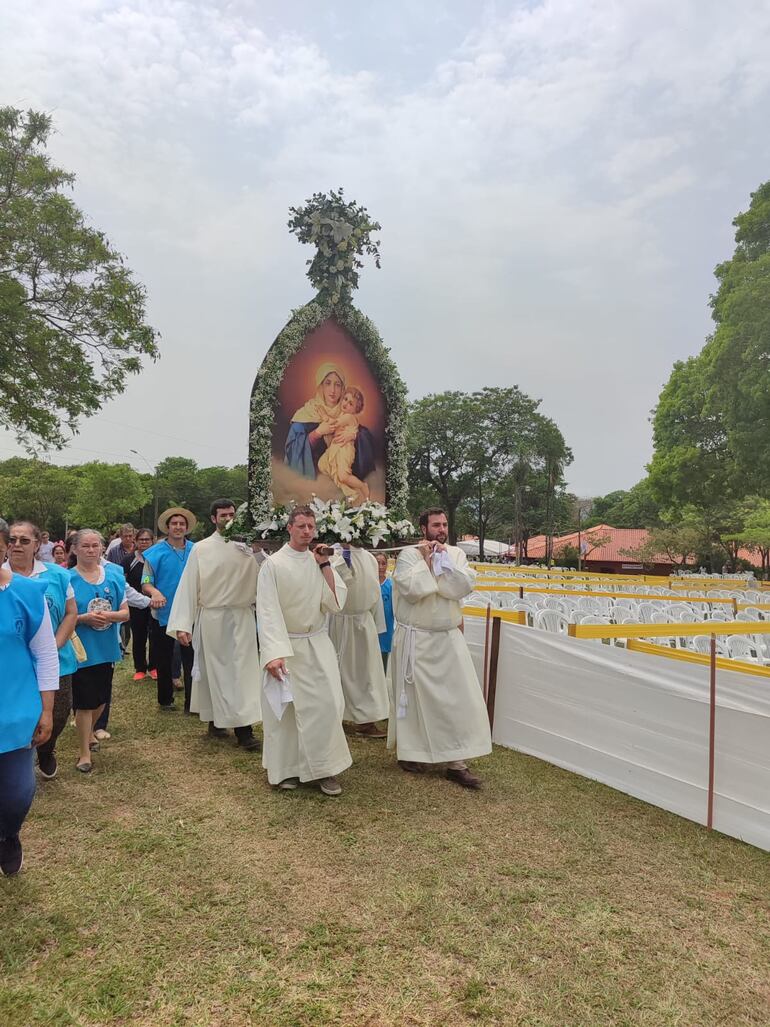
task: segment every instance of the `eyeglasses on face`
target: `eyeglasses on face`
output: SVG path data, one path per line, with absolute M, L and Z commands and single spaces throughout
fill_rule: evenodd
M 32 544 L 34 540 L 30 538 L 25 537 L 9 536 L 8 541 L 8 545 L 15 545 L 28 546 Z

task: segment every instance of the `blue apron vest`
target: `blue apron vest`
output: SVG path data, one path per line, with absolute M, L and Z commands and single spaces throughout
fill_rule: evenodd
M 29 646 L 43 619 L 45 607 L 45 586 L 40 582 L 13 574 L 10 584 L 0 591 L 0 753 L 9 752 L 29 746 L 42 711 L 42 705 L 34 662 Z

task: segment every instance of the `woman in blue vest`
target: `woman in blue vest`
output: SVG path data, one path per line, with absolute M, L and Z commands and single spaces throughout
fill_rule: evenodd
M 119 637 L 119 625 L 128 619 L 128 605 L 125 599 L 125 578 L 121 567 L 114 564 L 101 564 L 104 543 L 101 534 L 91 529 L 80 529 L 74 538 L 72 548 L 76 561 L 70 576 L 78 611 L 77 632 L 86 652 L 87 659 L 79 664 L 72 681 L 73 702 L 79 745 L 77 769 L 86 775 L 93 769 L 91 752 L 97 751 L 99 744 L 92 732 L 109 696 L 114 664 L 122 659 Z
M 8 562 L 14 574 L 38 580 L 45 586 L 45 598 L 48 606 L 59 655 L 59 689 L 55 694 L 52 731 L 49 739 L 37 747 L 38 768 L 43 779 L 51 779 L 56 776 L 58 768 L 55 752 L 56 741 L 67 722 L 72 705 L 71 679 L 78 665 L 71 640 L 77 619 L 77 610 L 69 572 L 54 563 L 44 563 L 38 559 L 41 532 L 38 526 L 29 521 L 13 521 L 10 526 Z
M 6 522 L 0 521 L 0 700 L 0 872 L 7 876 L 16 875 L 22 867 L 23 855 L 19 832 L 31 805 L 35 790 L 34 761 L 34 746 L 45 742 L 51 732 L 54 695 L 58 687 L 58 655 L 43 586 L 36 582 L 14 574 L 5 563 L 9 534 Z

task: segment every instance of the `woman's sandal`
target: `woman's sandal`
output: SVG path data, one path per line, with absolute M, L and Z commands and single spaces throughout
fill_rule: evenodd
M 89 750 L 92 752 L 100 752 L 100 741 L 93 741 L 89 743 Z
M 92 772 L 93 766 L 89 761 L 88 763 L 78 764 L 76 766 L 76 770 L 84 774 L 88 774 Z

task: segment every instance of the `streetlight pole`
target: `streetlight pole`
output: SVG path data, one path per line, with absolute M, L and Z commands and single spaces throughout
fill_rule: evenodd
M 153 533 L 156 530 L 158 517 L 158 500 L 157 477 L 157 473 L 145 456 L 135 449 L 130 449 L 131 453 L 141 458 L 147 465 L 153 477 L 153 502 L 154 506 L 153 529 Z

